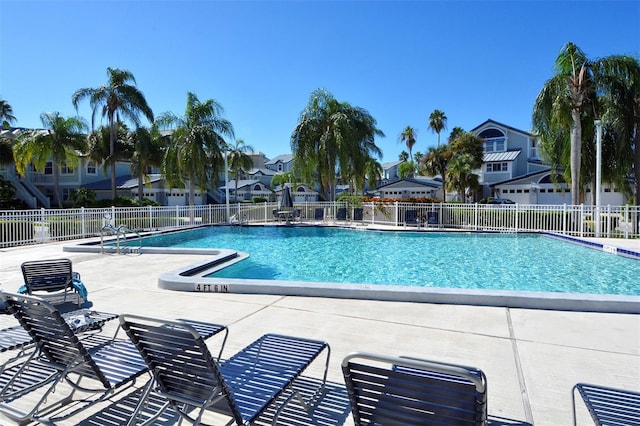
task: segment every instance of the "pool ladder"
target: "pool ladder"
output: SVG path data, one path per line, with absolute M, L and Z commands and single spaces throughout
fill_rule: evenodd
M 116 227 L 110 224 L 106 224 L 101 229 L 101 253 L 104 254 L 104 235 L 116 235 L 116 252 L 119 254 L 141 254 L 142 242 L 140 234 L 136 231 L 131 229 L 124 225 Z M 139 245 L 136 247 L 125 246 L 121 247 L 121 239 L 125 244 L 127 239 L 127 234 L 134 234 L 137 238 Z

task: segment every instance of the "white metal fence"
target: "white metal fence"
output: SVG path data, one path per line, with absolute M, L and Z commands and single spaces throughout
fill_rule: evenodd
M 452 229 L 517 233 L 543 231 L 582 237 L 640 238 L 640 206 L 605 206 L 597 209 L 593 206 L 545 205 L 440 204 L 384 203 L 366 203 L 356 206 L 345 203 L 297 203 L 291 212 L 279 214 L 279 207 L 276 203 L 249 204 L 160 207 L 126 207 L 0 211 L 0 247 L 6 247 L 100 236 L 105 226 L 124 227 L 140 232 L 155 230 L 188 228 L 201 225 L 230 223 L 237 224 L 278 222 L 285 220 L 310 224 L 381 225 L 410 228 Z

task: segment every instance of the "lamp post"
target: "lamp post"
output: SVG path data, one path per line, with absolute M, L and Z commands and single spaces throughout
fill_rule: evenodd
M 596 224 L 595 228 L 596 232 L 596 237 L 600 237 L 601 225 L 600 217 L 601 199 L 601 177 L 602 155 L 602 121 L 598 119 L 593 122 L 596 128 L 596 177 L 595 198 L 596 216 L 595 214 Z
M 225 190 L 226 212 L 226 218 L 227 222 L 230 222 L 230 213 L 229 194 L 229 190 L 228 167 L 228 152 L 225 147 L 224 155 L 225 177 Z

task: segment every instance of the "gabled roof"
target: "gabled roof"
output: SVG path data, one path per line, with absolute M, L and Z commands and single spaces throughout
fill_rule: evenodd
M 264 168 L 253 168 L 247 172 L 245 173 L 249 175 L 254 175 L 260 173 L 267 176 L 272 176 L 276 175 L 276 172 L 270 169 Z
M 130 178 L 123 183 L 116 186 L 119 189 L 130 189 L 138 187 L 138 177 L 134 178 Z M 144 184 L 150 183 L 160 182 L 163 178 L 161 174 L 150 174 L 145 181 L 143 178 Z M 109 181 L 109 189 L 110 187 L 110 179 Z
M 403 163 L 405 161 L 401 160 L 396 160 L 398 161 L 388 162 L 384 163 L 381 165 L 384 170 L 386 170 L 393 167 L 398 166 L 398 165 Z
M 437 189 L 442 188 L 442 182 L 438 180 L 432 178 L 424 177 L 416 177 L 412 178 L 405 178 L 377 187 L 376 190 L 379 190 L 388 187 L 399 186 L 403 186 L 403 184 L 410 183 L 420 186 L 424 186 Z
M 531 137 L 535 136 L 530 133 L 530 132 L 518 129 L 513 127 L 496 121 L 491 119 L 486 120 L 486 121 L 472 129 L 471 130 L 472 133 L 476 133 L 480 128 L 484 127 L 488 124 L 492 124 L 496 126 L 511 130 L 512 131 L 520 133 L 527 136 Z
M 245 179 L 243 180 L 238 180 L 238 189 L 244 188 L 248 186 L 252 186 L 258 184 L 265 187 L 267 189 L 271 189 L 258 180 L 254 179 Z M 230 189 L 236 190 L 235 189 L 236 185 L 236 181 L 231 179 L 228 183 L 229 190 Z M 226 186 L 222 185 L 224 186 L 219 187 L 220 190 L 225 190 Z
M 265 165 L 275 164 L 279 162 L 286 163 L 293 161 L 293 154 L 285 154 L 277 156 L 276 157 L 266 162 Z
M 493 152 L 485 153 L 483 158 L 483 162 L 495 162 L 512 161 L 516 159 L 521 152 L 521 149 L 514 150 L 509 150 L 502 152 Z

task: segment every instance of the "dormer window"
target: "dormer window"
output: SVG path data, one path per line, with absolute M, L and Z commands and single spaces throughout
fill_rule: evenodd
M 480 138 L 484 139 L 484 144 L 485 152 L 502 152 L 506 150 L 506 136 L 503 132 L 499 130 L 494 128 L 483 130 L 479 135 Z

